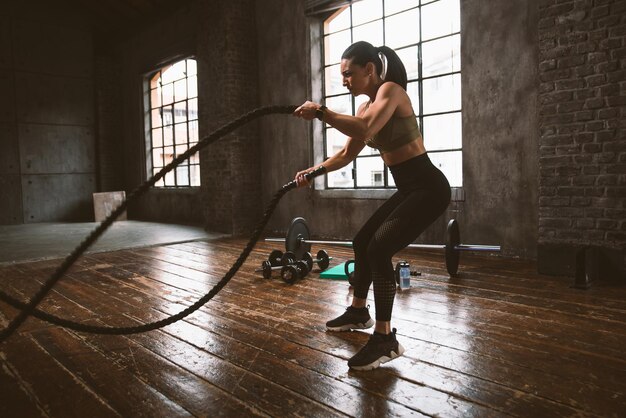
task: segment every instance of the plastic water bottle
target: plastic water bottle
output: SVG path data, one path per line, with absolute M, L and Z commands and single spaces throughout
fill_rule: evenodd
M 399 265 L 399 283 L 400 289 L 406 289 L 410 288 L 410 266 L 408 262 L 404 261 L 402 261 Z

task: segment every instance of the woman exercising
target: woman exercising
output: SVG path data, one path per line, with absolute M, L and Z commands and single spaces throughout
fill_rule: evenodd
M 310 185 L 304 174 L 323 165 L 328 172 L 341 168 L 352 162 L 366 145 L 378 149 L 384 162 L 389 168 L 398 189 L 368 220 L 354 238 L 355 270 L 353 300 L 346 312 L 326 324 L 328 331 L 341 331 L 370 328 L 374 323 L 366 305 L 369 288 L 373 282 L 376 321 L 373 333 L 365 346 L 348 361 L 349 368 L 360 370 L 369 370 L 403 354 L 404 349 L 396 339 L 396 329 L 390 326 L 396 287 L 392 257 L 413 241 L 446 210 L 450 201 L 450 186 L 444 174 L 432 164 L 426 152 L 410 99 L 406 92 L 407 76 L 405 68 L 395 51 L 385 46 L 377 47 L 363 41 L 352 44 L 343 54 L 340 67 L 344 85 L 354 97 L 365 93 L 370 100 L 360 106 L 356 116 L 340 114 L 316 103 L 307 101 L 295 110 L 293 115 L 308 120 L 318 118 L 349 137 L 342 149 L 322 163 L 297 173 L 295 177 L 299 187 Z M 383 58 L 388 63 L 383 73 Z

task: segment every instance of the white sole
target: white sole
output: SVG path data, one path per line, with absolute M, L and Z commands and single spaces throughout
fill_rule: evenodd
M 350 368 L 355 370 L 362 371 L 367 371 L 372 370 L 377 368 L 381 365 L 398 357 L 402 356 L 405 350 L 399 342 L 398 344 L 398 352 L 391 351 L 391 357 L 383 356 L 371 363 L 366 365 L 360 366 L 350 366 Z

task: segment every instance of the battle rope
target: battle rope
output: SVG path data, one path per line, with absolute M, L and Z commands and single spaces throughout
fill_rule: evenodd
M 291 114 L 297 106 L 269 106 L 256 109 L 223 126 L 201 140 L 175 159 L 161 170 L 130 193 L 125 201 L 119 206 L 77 247 L 72 252 L 46 281 L 28 303 L 21 302 L 0 290 L 0 299 L 21 310 L 18 314 L 0 334 L 0 342 L 4 341 L 31 315 L 48 322 L 78 331 L 101 334 L 129 334 L 149 331 L 169 325 L 187 316 L 205 304 L 225 286 L 243 264 L 256 243 L 275 208 L 284 194 L 296 187 L 295 180 L 285 184 L 273 197 L 247 245 L 226 275 L 206 294 L 195 303 L 177 314 L 161 320 L 133 327 L 113 327 L 88 325 L 71 321 L 40 311 L 36 307 L 64 274 L 74 263 L 110 226 L 126 209 L 128 204 L 145 192 L 167 173 L 198 151 L 241 126 L 259 117 L 270 114 Z M 324 169 L 319 169 L 306 175 L 311 178 L 324 173 Z

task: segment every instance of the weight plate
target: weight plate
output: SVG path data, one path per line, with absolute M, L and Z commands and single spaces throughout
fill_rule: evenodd
M 279 250 L 273 250 L 270 254 L 268 258 L 269 262 L 270 262 L 271 266 L 277 266 L 281 265 L 281 260 L 283 256 L 283 252 Z
M 298 269 L 300 273 L 301 278 L 305 277 L 310 271 L 306 262 L 301 260 L 299 261 L 297 261 L 296 264 L 295 264 Z
M 455 219 L 451 219 L 447 225 L 446 236 L 445 258 L 446 268 L 451 277 L 456 277 L 458 272 L 460 252 L 456 247 L 460 244 L 460 233 L 458 223 Z
M 295 264 L 297 260 L 296 255 L 292 252 L 288 251 L 283 254 L 283 256 L 281 260 L 281 264 L 284 266 L 291 265 Z
M 286 236 L 285 245 L 286 251 L 292 252 L 296 255 L 296 259 L 298 260 L 302 259 L 305 252 L 309 252 L 312 244 L 300 242 L 303 240 L 310 240 L 310 234 L 309 229 L 304 218 L 300 217 L 297 217 L 293 219 Z
M 281 276 L 283 280 L 284 281 L 289 284 L 293 284 L 298 278 L 298 271 L 295 266 L 291 265 L 287 265 L 289 266 L 284 266 L 281 271 Z
M 319 268 L 323 271 L 327 269 L 329 265 L 330 261 L 330 258 L 328 254 L 325 250 L 319 250 L 317 254 L 317 263 Z
M 267 279 L 271 278 L 272 268 L 271 262 L 267 260 L 262 262 L 263 277 L 266 279 Z
M 308 270 L 308 271 L 312 271 L 314 262 L 313 263 L 313 258 L 310 252 L 305 252 L 302 258 L 302 262 L 303 261 L 307 264 Z

